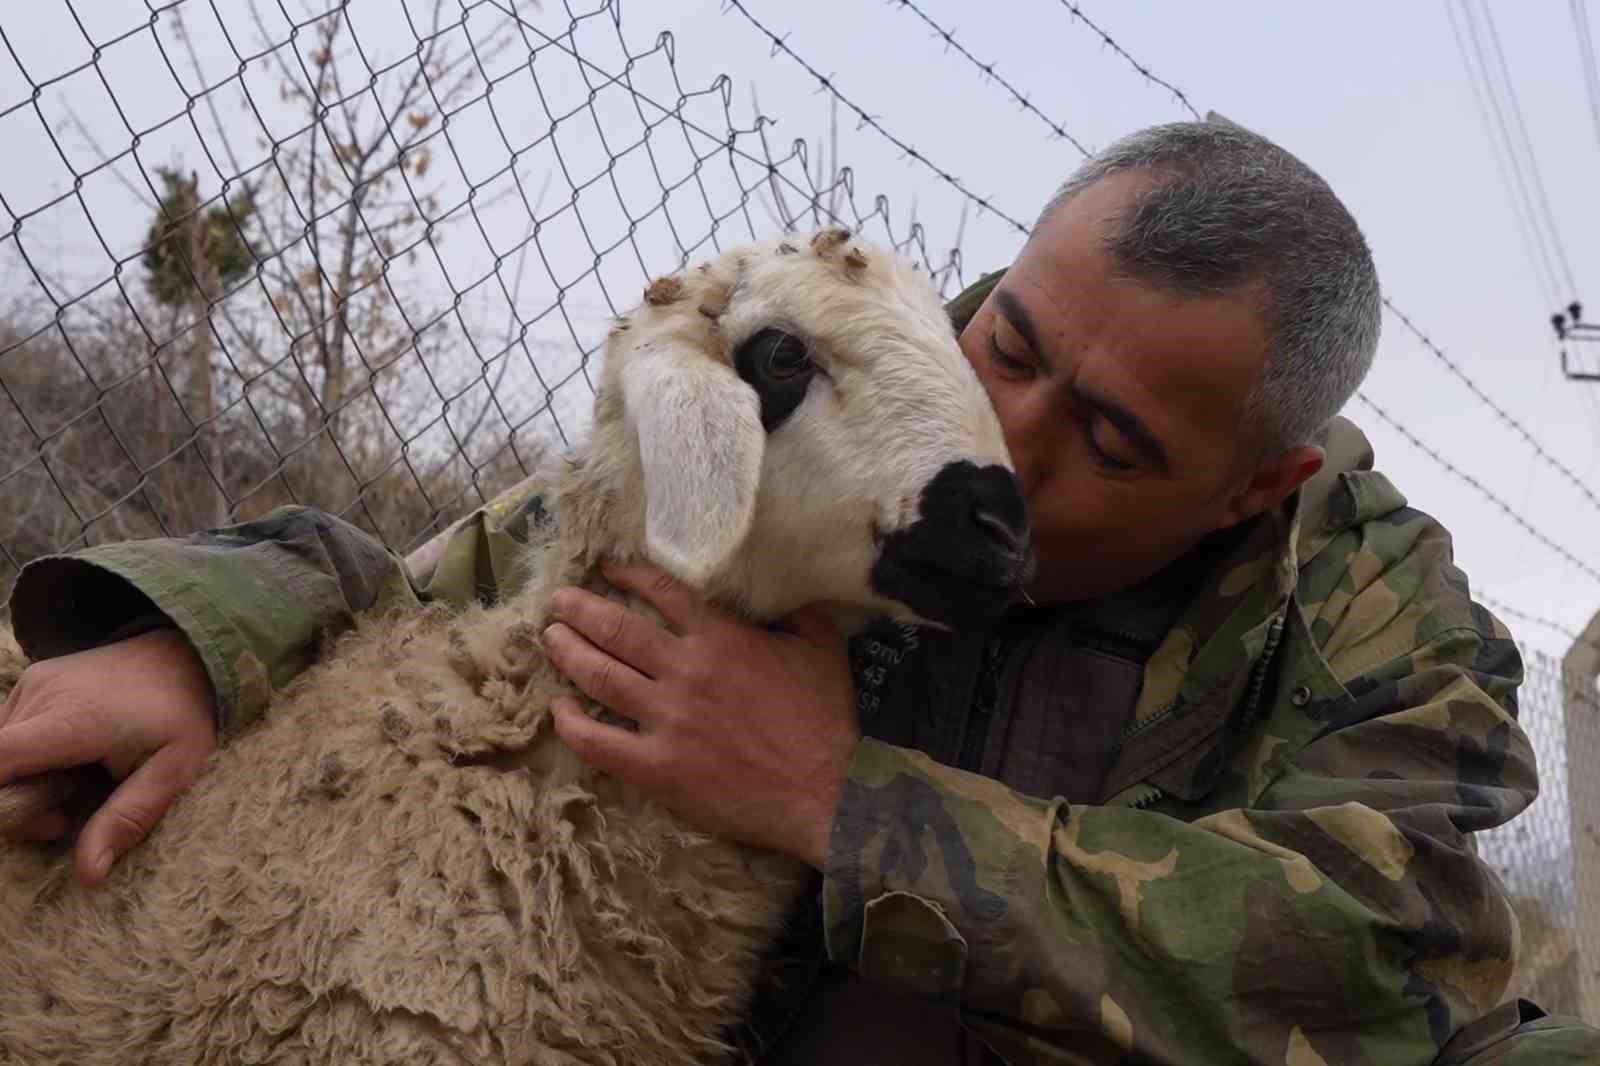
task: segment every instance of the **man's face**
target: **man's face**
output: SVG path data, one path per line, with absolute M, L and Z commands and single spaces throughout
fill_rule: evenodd
M 1104 242 L 1108 224 L 1149 177 L 1137 172 L 1119 172 L 1093 184 L 1053 212 L 967 326 L 959 341 L 994 403 L 1028 503 L 1039 570 L 1030 592 L 1041 602 L 1083 599 L 1132 586 L 1180 556 L 1209 532 L 1229 526 L 1259 510 L 1238 438 L 1238 413 L 1266 359 L 1267 339 L 1255 292 L 1246 291 L 1219 297 L 1183 297 L 1116 275 Z

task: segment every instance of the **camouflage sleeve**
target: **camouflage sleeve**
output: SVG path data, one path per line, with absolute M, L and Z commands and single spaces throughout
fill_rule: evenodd
M 1477 858 L 1466 833 L 1497 824 L 1523 809 L 1536 791 L 1531 747 L 1504 705 L 1521 676 L 1516 652 L 1478 626 L 1452 627 L 1350 680 L 1327 721 L 1292 700 L 1299 726 L 1275 709 L 1261 727 L 1235 740 L 1235 784 L 1218 789 L 1228 798 L 1205 807 L 1164 800 L 1154 807 L 1074 806 L 1022 795 L 906 750 L 864 740 L 855 758 L 833 832 L 824 888 L 827 951 L 867 976 L 961 1004 L 967 1024 L 1017 1066 L 1037 1062 L 1429 1063 L 1456 1029 L 1491 1008 L 1503 991 L 1515 960 L 1516 922 L 1495 878 Z M 1360 595 L 1389 596 L 1379 581 L 1357 597 L 1349 620 L 1375 617 Z M 1393 628 L 1368 633 L 1374 647 L 1401 637 Z
M 201 656 L 217 695 L 220 735 L 233 736 L 261 715 L 273 693 L 312 663 L 323 639 L 349 626 L 360 611 L 433 599 L 456 603 L 498 596 L 521 579 L 515 561 L 531 521 L 544 515 L 531 478 L 455 525 L 431 551 L 425 573 L 410 572 L 404 561 L 355 526 L 315 509 L 286 506 L 252 522 L 190 535 L 105 545 L 34 561 L 21 573 L 10 599 L 17 639 L 31 659 L 49 658 L 110 642 L 156 625 L 171 624 L 182 630 Z

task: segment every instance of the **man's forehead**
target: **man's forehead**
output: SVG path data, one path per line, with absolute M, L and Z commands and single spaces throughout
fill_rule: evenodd
M 1041 219 L 1031 232 L 1019 257 L 1019 264 L 1033 256 L 1049 256 L 1078 247 L 1103 244 L 1116 222 L 1133 207 L 1140 194 L 1153 188 L 1159 181 L 1158 174 L 1147 170 L 1130 169 L 1111 173 L 1080 189 Z
M 991 297 L 997 304 L 1010 298 L 1013 310 L 1019 306 L 1032 319 L 1051 319 L 1070 309 L 1079 321 L 1096 315 L 1103 301 L 1094 290 L 1109 281 L 1116 268 L 1105 242 L 1111 227 L 1132 196 L 1149 182 L 1149 177 L 1129 172 L 1110 175 L 1079 191 L 1040 221 Z
M 1106 227 L 1138 184 L 1101 188 L 1112 176 L 1064 204 L 1044 224 L 991 295 L 992 310 L 1065 377 L 1133 412 L 1174 451 L 1196 434 L 1232 436 L 1237 412 L 1265 363 L 1266 337 L 1260 294 L 1247 289 L 1221 296 L 1191 297 L 1127 276 L 1115 263 L 1105 241 Z

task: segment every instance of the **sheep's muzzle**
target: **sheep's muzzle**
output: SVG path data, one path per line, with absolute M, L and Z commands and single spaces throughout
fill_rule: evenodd
M 928 621 L 963 626 L 993 618 L 1015 600 L 1034 569 L 1025 504 L 1016 475 L 998 464 L 980 467 L 968 460 L 946 464 L 922 490 L 916 521 L 882 537 L 880 553 L 871 574 L 874 591 L 906 605 Z

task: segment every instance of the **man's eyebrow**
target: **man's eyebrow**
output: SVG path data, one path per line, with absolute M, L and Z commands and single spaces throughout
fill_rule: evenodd
M 1001 288 L 994 292 L 995 303 L 998 311 L 1025 341 L 1035 355 L 1043 355 L 1040 345 L 1038 335 L 1029 316 L 1019 300 L 1008 290 Z
M 1095 408 L 1109 421 L 1162 473 L 1170 473 L 1170 458 L 1160 440 L 1136 414 L 1113 399 L 1074 380 L 1068 387 L 1081 401 Z M 1037 332 L 1026 310 L 1014 294 L 1003 288 L 997 288 L 993 294 L 997 310 L 1030 347 L 1034 355 L 1042 359 L 1047 358 L 1040 345 Z
M 1140 418 L 1129 409 L 1107 396 L 1075 380 L 1069 386 L 1070 391 L 1081 401 L 1095 408 L 1110 422 L 1162 473 L 1170 473 L 1170 461 L 1167 451 L 1158 438 Z

